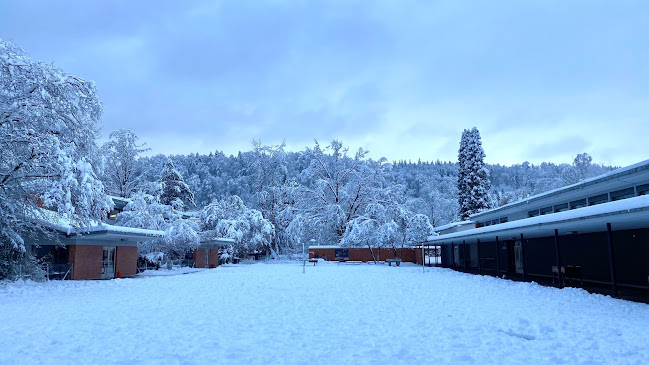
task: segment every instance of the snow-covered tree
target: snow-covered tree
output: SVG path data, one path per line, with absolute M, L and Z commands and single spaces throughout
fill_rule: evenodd
M 230 196 L 222 200 L 211 203 L 202 210 L 200 216 L 204 238 L 230 238 L 235 240 L 235 245 L 233 248 L 236 254 L 241 254 L 255 250 L 264 249 L 269 249 L 274 257 L 278 258 L 277 253 L 271 245 L 272 240 L 275 234 L 275 229 L 271 222 L 264 218 L 258 210 L 247 208 L 239 196 Z
M 95 134 L 102 110 L 94 84 L 68 74 L 50 64 L 31 61 L 23 51 L 11 43 L 0 39 L 0 144 L 2 148 L 0 163 L 0 264 L 0 279 L 13 276 L 12 268 L 15 262 L 23 257 L 25 252 L 24 237 L 39 226 L 30 220 L 30 214 L 39 206 L 54 210 L 67 217 L 88 225 L 95 220 L 101 220 L 112 207 L 112 201 L 104 194 L 104 187 L 98 178 L 91 162 L 91 157 L 96 153 Z
M 137 162 L 140 153 L 149 150 L 142 148 L 143 144 L 138 144 L 138 137 L 131 131 L 127 129 L 120 129 L 109 134 L 111 139 L 102 146 L 102 151 L 104 158 L 104 171 L 103 180 L 109 194 L 120 197 L 129 198 L 135 191 L 139 190 L 140 180 L 139 181 L 140 168 Z
M 463 131 L 458 154 L 459 167 L 458 178 L 458 187 L 459 203 L 460 209 L 459 213 L 462 220 L 466 220 L 470 215 L 489 208 L 489 186 L 488 173 L 484 163 L 485 154 L 482 145 L 479 130 L 475 127 L 470 130 Z
M 337 243 L 342 239 L 349 222 L 358 216 L 360 209 L 370 202 L 377 182 L 381 181 L 381 170 L 376 168 L 368 161 L 364 161 L 366 153 L 362 148 L 357 151 L 353 158 L 347 156 L 348 148 L 344 147 L 341 142 L 334 140 L 323 150 L 317 142 L 313 149 L 307 149 L 305 155 L 311 159 L 309 167 L 303 171 L 300 178 L 302 183 L 297 194 L 296 208 L 300 217 L 301 227 L 315 233 L 316 237 L 310 237 L 320 242 Z
M 165 205 L 169 205 L 179 210 L 186 210 L 186 204 L 195 205 L 194 200 L 194 195 L 187 184 L 185 183 L 181 174 L 176 169 L 172 161 L 169 158 L 162 172 L 160 179 L 161 185 L 160 202 Z

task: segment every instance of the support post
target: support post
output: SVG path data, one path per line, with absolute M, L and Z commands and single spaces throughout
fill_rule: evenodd
M 481 243 L 479 239 L 477 239 L 477 247 L 478 261 L 478 265 L 479 275 L 482 275 L 481 264 Z
M 424 253 L 425 253 L 424 249 L 424 245 L 423 243 L 421 244 L 422 250 L 422 273 L 426 272 L 425 271 L 425 258 Z
M 559 288 L 563 288 L 563 274 L 561 268 L 561 258 L 559 244 L 559 240 L 558 229 L 555 229 L 554 232 L 555 253 L 556 257 L 556 265 L 558 272 L 558 276 Z
M 500 263 L 499 259 L 500 255 L 500 245 L 499 238 L 500 237 L 496 236 L 496 270 L 497 272 L 496 277 L 500 277 Z
M 524 238 L 522 233 L 520 234 L 521 244 L 521 261 L 523 273 L 523 281 L 527 281 L 526 263 L 525 260 L 525 253 Z
M 612 297 L 617 297 L 617 286 L 615 273 L 614 252 L 612 238 L 612 234 L 611 223 L 607 223 L 607 238 L 609 253 L 610 273 L 612 289 L 613 293 Z
M 303 250 L 302 254 L 303 260 L 303 273 L 305 273 L 306 258 L 305 257 L 305 247 L 304 242 L 302 242 Z
M 454 242 L 452 241 L 450 246 L 451 252 L 451 258 L 450 267 L 453 268 L 455 267 L 455 257 L 454 246 Z
M 466 243 L 464 239 L 463 242 L 463 267 L 465 271 L 467 270 L 466 249 Z

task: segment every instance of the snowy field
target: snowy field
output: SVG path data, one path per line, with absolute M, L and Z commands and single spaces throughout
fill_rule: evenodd
M 153 276 L 107 281 L 96 281 L 0 284 L 0 364 L 135 363 L 192 364 L 307 364 L 461 363 L 518 364 L 649 364 L 649 305 L 623 301 L 574 289 L 557 289 L 459 273 L 447 269 L 429 268 L 425 274 L 415 265 L 340 265 L 327 263 L 309 266 L 303 275 L 301 265 L 294 263 L 233 265 L 175 276 Z

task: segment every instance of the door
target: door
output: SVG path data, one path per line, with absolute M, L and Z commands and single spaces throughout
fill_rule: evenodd
M 517 240 L 515 247 L 514 246 L 515 261 L 515 265 L 516 273 L 522 274 L 523 272 L 523 265 L 522 248 L 521 244 Z
M 205 249 L 205 268 L 210 268 L 209 263 L 209 259 L 210 249 Z
M 460 252 L 459 245 L 454 245 L 453 248 L 453 254 L 455 268 L 460 266 Z
M 114 278 L 115 274 L 115 247 L 103 247 L 102 271 L 102 278 Z

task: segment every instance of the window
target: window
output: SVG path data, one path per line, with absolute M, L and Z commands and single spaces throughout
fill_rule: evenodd
M 544 215 L 548 214 L 553 213 L 553 207 L 551 206 L 549 207 L 545 207 L 540 209 L 540 215 Z
M 562 203 L 564 204 L 555 205 L 554 208 L 554 212 L 560 212 L 569 210 L 569 204 L 567 203 Z
M 491 221 L 492 225 L 495 225 L 500 223 L 499 219 L 495 219 Z
M 616 191 L 610 193 L 611 201 L 615 201 L 630 198 L 635 196 L 635 191 L 633 187 L 629 188 Z
M 649 194 L 649 184 L 645 184 L 636 187 L 637 193 L 639 196 Z
M 508 218 L 506 217 L 501 217 L 500 219 L 500 223 L 506 223 L 508 222 Z
M 486 221 L 484 224 L 484 226 L 490 226 L 492 223 L 492 221 Z
M 608 202 L 608 193 L 604 193 L 606 194 L 601 194 L 596 196 L 590 197 L 588 199 L 588 205 L 590 206 Z
M 570 202 L 570 210 L 579 208 L 584 207 L 588 204 L 587 203 L 586 199 L 582 199 L 578 200 Z
M 528 217 L 534 217 L 540 215 L 539 210 L 533 210 L 528 212 Z

